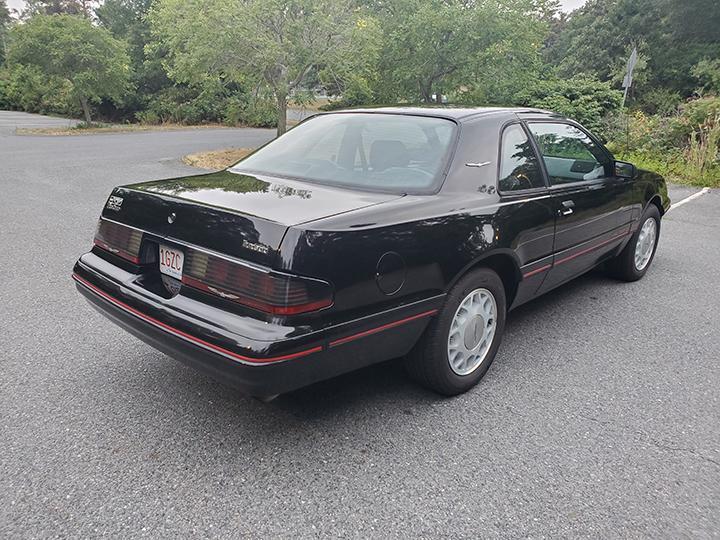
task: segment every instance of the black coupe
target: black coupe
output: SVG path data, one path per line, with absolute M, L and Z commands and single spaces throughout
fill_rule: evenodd
M 508 311 L 601 264 L 619 280 L 638 280 L 649 270 L 658 242 L 661 218 L 670 205 L 664 178 L 615 159 L 596 137 L 574 121 L 543 110 L 495 108 L 465 109 L 387 108 L 320 114 L 304 122 L 223 172 L 115 187 L 102 212 L 92 250 L 77 261 L 72 274 L 79 290 L 100 312 L 145 342 L 257 397 L 266 398 L 373 363 L 404 356 L 409 372 L 424 385 L 448 396 L 466 391 L 483 377 L 498 352 Z

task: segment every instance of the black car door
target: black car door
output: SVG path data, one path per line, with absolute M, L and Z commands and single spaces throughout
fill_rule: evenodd
M 501 135 L 498 169 L 498 188 L 501 202 L 497 217 L 503 225 L 503 236 L 518 258 L 523 279 L 520 283 L 516 295 L 514 305 L 522 303 L 534 296 L 552 263 L 555 220 L 555 211 L 544 176 L 543 170 L 529 134 L 520 122 L 514 122 L 504 126 Z
M 540 292 L 550 289 L 590 269 L 617 247 L 629 231 L 629 223 L 626 219 L 626 199 L 623 195 L 628 188 L 626 180 L 615 177 L 612 156 L 585 131 L 578 126 L 568 122 L 550 121 L 529 121 L 527 125 L 539 149 L 550 186 L 551 199 L 556 215 L 553 264 L 543 284 Z

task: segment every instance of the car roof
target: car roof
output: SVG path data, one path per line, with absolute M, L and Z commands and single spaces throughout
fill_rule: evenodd
M 451 119 L 461 122 L 483 116 L 498 115 L 529 114 L 547 116 L 555 118 L 565 118 L 560 115 L 543 109 L 524 107 L 470 107 L 428 106 L 396 106 L 392 107 L 362 108 L 345 109 L 331 112 L 327 114 L 340 113 L 372 113 L 399 114 L 445 118 Z

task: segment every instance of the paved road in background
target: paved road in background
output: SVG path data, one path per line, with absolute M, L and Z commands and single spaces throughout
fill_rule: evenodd
M 720 526 L 720 192 L 712 191 L 670 212 L 664 220 L 659 252 L 645 280 L 634 284 L 619 283 L 594 272 L 510 314 L 504 343 L 491 370 L 475 390 L 453 399 L 441 398 L 409 382 L 396 362 L 387 363 L 286 395 L 267 405 L 241 396 L 144 345 L 94 312 L 76 292 L 69 275 L 76 256 L 88 250 L 100 208 L 113 185 L 192 173 L 178 161 L 183 154 L 204 149 L 261 144 L 273 132 L 244 129 L 54 137 L 12 136 L 13 112 L 0 114 L 0 538 L 111 535 L 121 537 L 219 536 L 280 537 L 313 536 L 380 537 L 719 537 Z M 671 191 L 676 200 L 695 191 L 683 188 Z

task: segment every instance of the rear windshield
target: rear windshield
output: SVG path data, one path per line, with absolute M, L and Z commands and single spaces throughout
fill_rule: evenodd
M 441 118 L 379 113 L 338 113 L 319 116 L 304 122 L 234 166 L 233 171 L 272 175 L 343 187 L 403 193 L 420 193 L 434 191 L 444 168 L 455 133 L 455 123 Z

